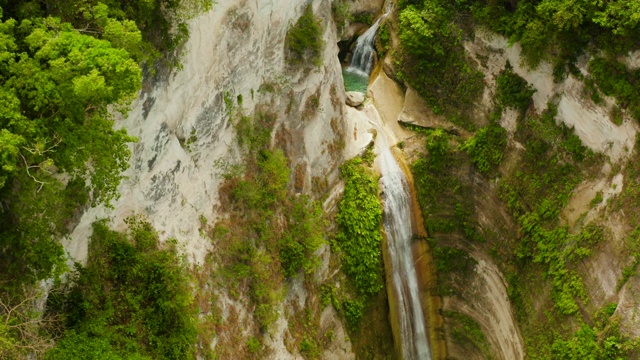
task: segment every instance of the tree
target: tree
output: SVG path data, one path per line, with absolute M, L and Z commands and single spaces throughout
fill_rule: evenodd
M 593 19 L 594 22 L 606 28 L 610 28 L 614 34 L 624 36 L 637 34 L 638 26 L 640 23 L 640 2 L 633 0 L 619 0 L 615 1 L 607 1 L 605 9 L 595 12 Z
M 121 172 L 127 168 L 130 151 L 126 143 L 134 141 L 124 130 L 113 130 L 113 116 L 107 107 L 124 112 L 140 87 L 141 73 L 137 63 L 126 50 L 113 47 L 110 42 L 81 33 L 59 19 L 49 18 L 24 19 L 19 25 L 12 18 L 0 23 L 0 78 L 2 82 L 0 90 L 0 199 L 3 203 L 0 224 L 0 261 L 14 273 L 5 275 L 15 279 L 39 279 L 49 276 L 53 270 L 63 271 L 62 250 L 56 238 L 66 233 L 65 223 L 75 209 L 90 200 L 93 204 L 108 202 L 117 196 L 117 187 L 123 176 Z
M 62 326 L 62 318 L 54 314 L 44 314 L 33 310 L 33 305 L 41 298 L 42 294 L 34 289 L 29 289 L 24 292 L 20 292 L 18 296 L 0 298 L 0 358 L 7 359 L 23 357 L 29 353 L 37 357 L 41 356 L 49 349 L 53 346 L 52 335 L 54 332 L 59 331 Z

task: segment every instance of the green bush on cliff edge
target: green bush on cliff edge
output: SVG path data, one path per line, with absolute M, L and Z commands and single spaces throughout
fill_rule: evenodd
M 290 27 L 287 33 L 285 42 L 287 50 L 287 61 L 294 65 L 299 65 L 310 62 L 318 68 L 322 63 L 322 52 L 324 48 L 324 42 L 322 38 L 323 30 L 321 20 L 314 16 L 311 4 L 308 4 L 305 8 L 303 13 L 294 25 Z

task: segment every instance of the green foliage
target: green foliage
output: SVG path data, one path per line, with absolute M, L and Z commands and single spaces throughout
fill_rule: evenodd
M 449 153 L 450 149 L 449 142 L 449 135 L 440 128 L 428 133 L 426 140 L 426 147 L 428 152 L 428 156 L 425 164 L 428 169 L 438 172 L 444 171 L 449 162 Z
M 418 198 L 421 205 L 427 231 L 431 236 L 442 233 L 451 233 L 458 232 L 472 240 L 479 240 L 475 224 L 472 200 L 468 193 L 469 188 L 462 183 L 456 174 L 456 170 L 463 160 L 460 152 L 456 152 L 454 148 L 450 145 L 451 137 L 441 129 L 426 132 L 426 141 L 427 155 L 414 163 L 412 167 Z
M 263 112 L 259 112 L 252 117 L 248 116 L 240 116 L 234 124 L 238 141 L 241 146 L 247 146 L 250 153 L 254 153 L 261 149 L 269 148 L 271 139 L 271 131 L 276 121 L 276 117 L 274 114 Z
M 353 22 L 357 23 L 361 23 L 370 26 L 373 24 L 374 14 L 365 12 L 353 15 Z
M 436 247 L 434 250 L 434 258 L 437 272 L 440 273 L 447 274 L 453 272 L 459 272 L 465 274 L 471 274 L 475 268 L 477 261 L 465 251 L 461 249 L 450 247 Z
M 178 1 L 170 0 L 121 1 L 73 0 L 2 2 L 0 25 L 0 147 L 0 201 L 3 205 L 0 223 L 0 267 L 7 270 L 0 276 L 12 286 L 57 275 L 65 270 L 63 251 L 56 240 L 67 233 L 73 215 L 87 204 L 108 203 L 118 196 L 117 189 L 131 154 L 127 144 L 136 140 L 123 129 L 114 130 L 113 113 L 119 112 L 125 115 L 130 101 L 134 99 L 141 86 L 140 63 L 150 64 L 160 52 L 171 51 L 186 40 L 187 28 L 184 21 L 199 12 L 210 8 L 212 2 L 203 0 Z
M 320 354 L 318 349 L 318 345 L 316 343 L 313 339 L 313 338 L 305 336 L 300 343 L 300 352 L 306 356 L 306 358 L 309 358 L 314 359 L 318 358 Z
M 330 303 L 337 311 L 341 311 L 341 304 L 337 297 L 336 290 L 335 286 L 326 284 L 322 284 L 320 288 L 320 301 L 323 306 L 328 306 Z
M 455 341 L 461 344 L 473 344 L 484 355 L 486 359 L 492 359 L 490 346 L 485 335 L 477 321 L 463 313 L 451 311 L 445 311 L 444 315 L 451 323 L 451 335 L 454 340 Z
M 435 262 L 438 285 L 437 290 L 439 295 L 446 296 L 454 295 L 454 290 L 450 281 L 454 273 L 466 278 L 473 274 L 477 261 L 465 251 L 457 248 L 442 246 L 436 246 L 433 251 L 433 258 Z
M 259 352 L 262 348 L 262 344 L 259 339 L 253 336 L 247 341 L 247 347 L 249 351 L 249 352 L 254 354 Z
M 590 255 L 590 249 L 602 239 L 602 229 L 593 225 L 586 226 L 578 234 L 571 234 L 567 228 L 558 224 L 559 213 L 566 205 L 573 189 L 583 179 L 577 165 L 588 160 L 592 163 L 595 159 L 593 155 L 567 127 L 555 125 L 556 106 L 549 104 L 547 111 L 540 116 L 532 116 L 522 120 L 518 125 L 517 140 L 523 142 L 527 150 L 519 166 L 519 170 L 502 181 L 500 187 L 501 195 L 517 219 L 522 237 L 516 253 L 523 265 L 528 261 L 543 265 L 544 274 L 552 286 L 552 297 L 558 313 L 566 315 L 576 314 L 579 309 L 577 299 L 586 300 L 586 293 L 581 279 L 575 271 L 571 270 L 571 264 Z
M 606 95 L 614 97 L 622 109 L 626 109 L 633 118 L 640 121 L 640 94 L 637 89 L 640 88 L 640 70 L 630 70 L 623 64 L 614 59 L 595 58 L 589 62 L 589 70 L 593 77 L 599 89 Z
M 401 8 L 399 15 L 399 27 L 398 34 L 401 47 L 395 59 L 399 78 L 413 87 L 426 101 L 436 114 L 444 114 L 455 123 L 467 129 L 473 129 L 474 125 L 469 114 L 470 106 L 479 98 L 484 86 L 482 74 L 477 70 L 474 62 L 468 59 L 462 46 L 461 31 L 455 24 L 456 12 L 449 2 L 441 0 L 424 0 L 418 5 L 411 5 Z
M 569 360 L 587 359 L 588 360 L 613 360 L 634 358 L 637 355 L 638 345 L 637 341 L 633 341 L 625 338 L 620 334 L 616 322 L 605 328 L 593 327 L 584 324 L 567 340 L 557 339 L 552 343 L 552 351 L 554 359 Z
M 221 252 L 222 274 L 225 282 L 231 285 L 231 292 L 235 297 L 240 292 L 246 292 L 255 308 L 254 315 L 262 330 L 268 330 L 278 316 L 277 308 L 283 294 L 281 285 L 285 277 L 293 277 L 301 273 L 310 274 L 320 261 L 314 253 L 324 243 L 326 220 L 321 205 L 305 195 L 293 196 L 288 193 L 291 171 L 288 160 L 281 149 L 271 149 L 271 135 L 276 119 L 275 115 L 258 111 L 254 116 L 240 116 L 235 123 L 237 139 L 244 152 L 244 165 L 229 170 L 225 176 L 227 183 L 221 189 L 222 196 L 227 197 L 231 222 L 224 225 L 230 227 L 229 231 L 218 232 L 214 239 L 224 239 L 225 249 Z
M 590 45 L 614 55 L 622 55 L 638 46 L 638 39 L 632 34 L 640 28 L 639 7 L 635 1 L 623 0 L 610 1 L 538 0 L 521 0 L 508 2 L 485 1 L 476 3 L 468 2 L 458 2 L 458 12 L 462 14 L 470 14 L 480 23 L 510 38 L 510 42 L 520 42 L 525 59 L 528 65 L 535 67 L 543 60 L 555 63 L 573 63 Z
M 324 239 L 325 221 L 322 208 L 319 203 L 315 203 L 305 195 L 302 195 L 293 199 L 292 207 L 287 216 L 288 229 L 280 240 L 279 247 L 280 260 L 284 271 L 285 276 L 294 276 L 298 271 L 303 270 L 308 273 L 315 269 L 318 263 L 319 259 L 312 254 L 324 243 Z
M 191 291 L 186 267 L 173 248 L 161 249 L 158 245 L 158 235 L 150 224 L 137 218 L 128 218 L 129 229 L 125 234 L 109 230 L 105 221 L 95 222 L 89 250 L 89 259 L 86 267 L 79 267 L 74 286 L 66 298 L 64 310 L 67 315 L 69 330 L 59 342 L 57 347 L 47 354 L 47 359 L 83 359 L 87 357 L 110 359 L 124 358 L 133 359 L 192 359 L 194 355 L 194 345 L 196 333 Z
M 177 49 L 186 42 L 188 35 L 188 28 L 186 22 L 198 14 L 211 9 L 213 2 L 206 0 L 137 0 L 124 2 L 115 0 L 47 0 L 17 3 L 2 5 L 5 12 L 5 17 L 12 17 L 20 21 L 43 17 L 45 14 L 63 19 L 81 32 L 96 35 L 111 42 L 114 46 L 125 49 L 139 60 L 148 60 L 152 61 Z M 174 59 L 173 66 L 179 64 Z
M 595 196 L 590 202 L 590 207 L 593 208 L 600 204 L 603 200 L 603 196 L 602 191 L 598 191 Z
M 514 72 L 511 64 L 507 62 L 506 67 L 498 76 L 496 80 L 497 84 L 496 97 L 497 102 L 500 106 L 513 108 L 523 112 L 528 108 L 531 101 L 531 96 L 535 93 L 535 89 L 530 85 L 521 77 Z
M 347 26 L 354 18 L 350 11 L 350 4 L 344 0 L 334 0 L 331 5 L 332 13 L 332 17 L 337 27 L 338 33 L 342 33 Z
M 343 196 L 340 202 L 336 219 L 339 229 L 336 235 L 336 242 L 342 252 L 345 271 L 353 280 L 357 289 L 363 294 L 375 294 L 383 288 L 381 272 L 382 266 L 381 246 L 382 236 L 381 231 L 382 209 L 378 194 L 378 183 L 367 168 L 362 165 L 363 161 L 361 158 L 356 158 L 343 164 L 340 169 L 341 175 L 345 180 L 345 188 Z
M 386 52 L 390 50 L 391 46 L 391 33 L 389 27 L 390 25 L 386 22 L 381 24 L 377 35 L 380 43 L 380 48 L 377 49 L 380 54 L 380 57 L 383 57 Z
M 64 270 L 61 248 L 56 239 L 66 233 L 66 223 L 76 210 L 89 201 L 93 204 L 109 201 L 117 196 L 117 187 L 127 166 L 130 153 L 127 143 L 134 141 L 124 130 L 114 130 L 112 116 L 107 107 L 123 112 L 140 87 L 141 73 L 136 61 L 123 44 L 90 36 L 78 31 L 69 23 L 53 17 L 23 18 L 20 24 L 8 16 L 14 8 L 10 8 L 0 26 L 0 57 L 2 61 L 0 68 L 0 129 L 0 200 L 6 205 L 0 228 L 0 247 L 5 255 L 0 255 L 4 267 L 12 272 L 6 274 L 11 282 L 21 281 L 28 282 L 54 275 Z M 113 24 L 105 38 L 122 34 Z M 56 175 L 67 174 L 72 181 L 63 184 Z M 128 29 L 126 36 L 136 38 L 137 29 Z
M 361 300 L 355 299 L 357 300 L 346 300 L 342 302 L 342 307 L 344 311 L 345 317 L 350 327 L 355 328 L 359 325 L 361 318 L 362 320 L 364 306 Z
M 501 163 L 507 143 L 507 133 L 505 129 L 501 127 L 498 123 L 494 122 L 478 130 L 474 136 L 461 145 L 460 150 L 465 151 L 470 157 L 472 163 L 477 167 L 480 172 L 486 173 L 496 168 Z
M 294 25 L 289 28 L 285 41 L 288 50 L 287 54 L 287 58 L 290 63 L 294 65 L 301 65 L 308 62 L 312 63 L 315 67 L 319 67 L 322 63 L 322 51 L 324 50 L 323 31 L 321 20 L 315 17 L 311 4 L 308 4 L 305 8 L 301 16 Z

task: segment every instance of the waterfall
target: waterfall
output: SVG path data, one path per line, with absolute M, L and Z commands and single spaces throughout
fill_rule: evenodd
M 384 197 L 384 227 L 386 231 L 390 257 L 392 261 L 392 276 L 394 289 L 397 295 L 398 311 L 403 359 L 427 360 L 431 359 L 424 318 L 420 301 L 418 283 L 411 246 L 413 231 L 411 223 L 411 212 L 408 180 L 387 146 L 384 146 L 380 155 L 381 169 L 382 175 L 381 180 Z
M 391 10 L 391 5 L 394 4 L 390 1 L 387 6 L 385 14 L 379 17 L 373 25 L 362 35 L 357 40 L 352 55 L 351 62 L 346 71 L 368 78 L 373 64 L 374 42 L 376 34 L 382 20 L 387 17 Z
M 418 281 L 411 244 L 413 239 L 414 231 L 412 224 L 410 188 L 408 179 L 393 155 L 386 136 L 387 132 L 374 106 L 369 104 L 364 110 L 371 124 L 377 129 L 376 146 L 378 150 L 378 159 L 381 171 L 381 187 L 383 192 L 384 208 L 384 227 L 387 239 L 389 257 L 391 261 L 391 277 L 393 289 L 397 302 L 397 311 L 399 334 L 403 359 L 412 360 L 431 360 L 431 356 L 424 315 L 422 309 L 419 293 Z

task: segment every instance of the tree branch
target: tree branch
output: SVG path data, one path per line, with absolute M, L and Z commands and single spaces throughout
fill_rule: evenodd
M 25 164 L 25 168 L 28 175 L 30 177 L 37 183 L 41 185 L 40 186 L 36 192 L 37 193 L 41 190 L 44 185 L 48 183 L 39 180 L 34 177 L 29 171 L 29 168 L 32 167 L 28 164 L 26 159 L 22 153 L 19 153 L 23 160 Z

